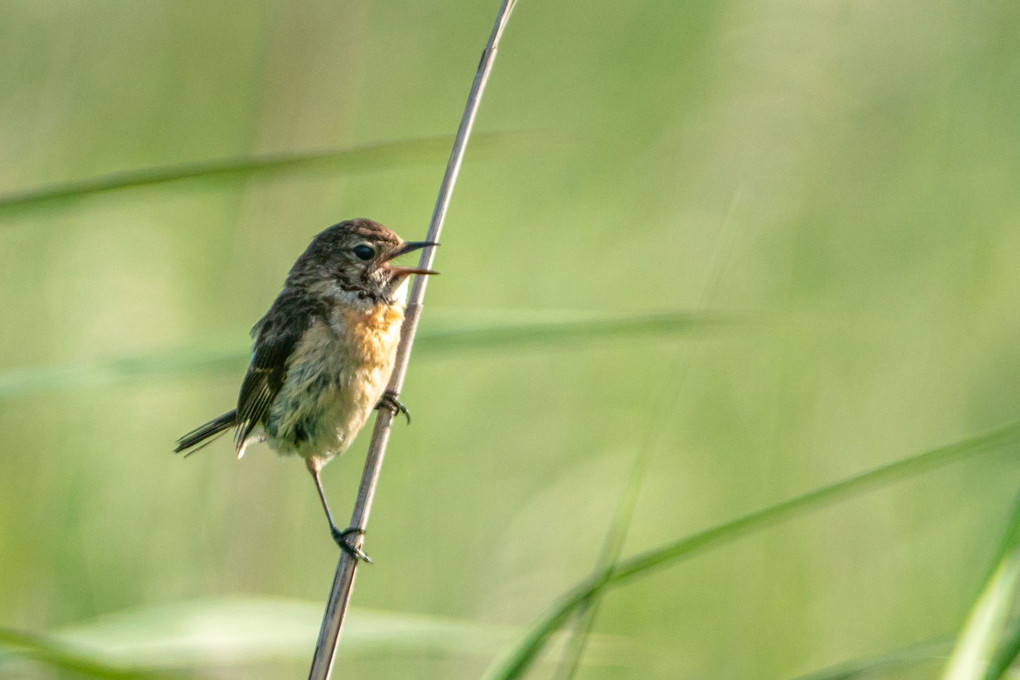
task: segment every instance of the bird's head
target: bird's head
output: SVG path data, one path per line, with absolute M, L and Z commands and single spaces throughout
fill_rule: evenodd
M 440 245 L 433 242 L 404 242 L 395 232 L 376 222 L 361 217 L 333 225 L 316 236 L 292 268 L 287 282 L 327 295 L 339 289 L 361 300 L 392 303 L 396 293 L 411 274 L 427 275 L 438 274 L 434 270 L 392 265 L 392 260 L 425 247 Z

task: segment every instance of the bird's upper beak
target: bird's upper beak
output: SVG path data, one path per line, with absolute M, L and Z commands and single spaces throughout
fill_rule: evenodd
M 441 245 L 437 242 L 421 241 L 416 242 L 406 242 L 399 248 L 389 254 L 383 262 L 385 264 L 394 259 L 411 252 L 427 247 Z M 409 267 L 394 267 L 386 265 L 388 269 L 396 274 L 405 275 L 415 274 L 424 275 L 435 275 L 439 273 L 429 269 L 424 269 Z

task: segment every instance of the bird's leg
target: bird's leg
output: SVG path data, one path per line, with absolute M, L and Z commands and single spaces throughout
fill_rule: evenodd
M 318 494 L 329 524 L 332 537 L 339 547 L 357 560 L 362 560 L 372 565 L 372 560 L 358 547 L 347 540 L 349 536 L 365 534 L 364 528 L 350 527 L 344 530 L 339 530 L 334 520 L 321 483 L 319 465 L 310 458 L 306 460 L 306 465 L 314 480 Z
M 401 413 L 405 416 L 409 425 L 411 421 L 409 411 L 406 406 L 399 399 L 397 393 L 391 390 L 387 389 L 380 400 L 376 407 L 378 409 L 386 408 L 395 417 Z

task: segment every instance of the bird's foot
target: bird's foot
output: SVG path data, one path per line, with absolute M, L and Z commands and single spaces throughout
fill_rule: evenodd
M 334 540 L 342 550 L 350 555 L 357 560 L 361 560 L 371 564 L 373 563 L 372 559 L 358 547 L 347 540 L 349 536 L 364 535 L 365 530 L 357 527 L 350 527 L 344 530 L 338 530 L 335 526 L 331 528 L 331 533 Z
M 408 408 L 399 400 L 397 393 L 390 390 L 386 390 L 376 407 L 377 408 L 386 408 L 395 417 L 402 413 L 407 418 L 407 423 L 410 424 L 411 420 Z

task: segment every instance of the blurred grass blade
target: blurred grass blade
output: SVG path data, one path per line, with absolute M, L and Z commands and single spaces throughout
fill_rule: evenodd
M 998 652 L 989 667 L 985 677 L 988 680 L 998 680 L 1005 677 L 1007 672 L 1020 655 L 1020 627 L 1016 627 L 1014 631 L 1009 635 L 1005 643 L 1001 645 Z
M 920 677 L 933 677 L 938 673 L 936 669 L 943 668 L 953 648 L 954 636 L 945 635 L 918 642 L 880 654 L 847 661 L 802 675 L 797 676 L 791 680 L 857 680 L 863 678 L 878 676 L 888 676 L 896 671 L 909 669 Z M 1007 624 L 1010 630 L 1020 634 L 1020 620 L 1014 619 Z M 985 678 L 1002 677 L 993 674 L 991 669 Z M 930 672 L 923 671 L 922 667 L 926 669 L 930 667 Z
M 968 618 L 944 675 L 944 680 L 973 680 L 985 677 L 991 657 L 1001 638 L 1020 576 L 1020 550 L 1013 552 L 1002 560 L 985 588 Z
M 526 321 L 513 324 L 466 324 L 453 327 L 423 330 L 415 346 L 432 354 L 505 348 L 516 348 L 530 345 L 543 347 L 555 344 L 569 344 L 573 349 L 587 341 L 632 337 L 636 335 L 664 336 L 712 330 L 747 320 L 734 317 L 706 313 L 669 312 L 654 314 L 569 319 L 565 321 Z
M 319 626 L 319 603 L 281 598 L 238 596 L 211 600 L 171 603 L 105 615 L 54 633 L 39 635 L 0 630 L 0 649 L 6 647 L 51 666 L 98 678 L 148 678 L 160 674 L 305 658 Z M 490 656 L 521 633 L 518 629 L 450 618 L 355 608 L 345 640 L 348 649 L 385 654 L 404 652 L 472 656 Z M 633 644 L 626 639 L 595 635 L 592 663 L 610 665 L 633 655 Z
M 141 680 L 157 676 L 103 661 L 94 652 L 78 648 L 49 636 L 26 633 L 5 628 L 0 628 L 0 651 L 5 648 L 54 668 L 73 672 L 86 677 L 114 680 Z M 3 665 L 5 655 L 0 655 L 0 669 Z
M 569 343 L 572 349 L 583 348 L 585 342 L 620 337 L 647 336 L 670 336 L 713 329 L 735 320 L 714 316 L 677 312 L 665 314 L 611 318 L 590 318 L 567 321 L 534 321 L 515 324 L 496 324 L 484 322 L 422 332 L 415 349 L 426 357 L 478 349 L 503 349 Z M 239 332 L 236 341 L 218 339 L 206 345 L 180 348 L 158 353 L 118 358 L 95 363 L 14 371 L 0 374 L 0 400 L 61 389 L 105 386 L 132 379 L 204 373 L 242 373 L 248 361 L 250 351 L 246 334 Z
M 641 554 L 622 562 L 610 579 L 611 583 L 622 581 L 705 549 L 827 505 L 894 482 L 923 473 L 965 457 L 997 449 L 1020 442 L 1020 421 L 981 435 L 925 452 L 849 478 L 748 515 L 734 521 L 678 541 L 671 545 Z
M 1000 678 L 1013 660 L 1015 654 L 1000 655 L 992 662 L 993 655 L 1004 634 L 1020 578 L 1020 496 L 1014 506 L 1007 532 L 1000 547 L 996 564 L 977 601 L 968 616 L 946 668 L 943 680 L 971 680 L 981 678 Z M 1007 653 L 1015 645 L 1015 641 L 1003 647 Z
M 943 664 L 952 642 L 951 636 L 918 643 L 883 654 L 849 661 L 804 675 L 798 676 L 792 680 L 855 680 L 877 675 L 887 675 L 895 670 L 916 669 L 921 666 L 937 668 Z
M 599 556 L 594 569 L 597 579 L 600 573 L 608 577 L 618 562 L 631 526 L 640 493 L 654 452 L 658 449 L 672 420 L 669 416 L 679 407 L 683 394 L 688 387 L 686 379 L 692 363 L 690 352 L 683 352 L 677 347 L 671 360 L 663 365 L 663 374 L 676 377 L 664 384 L 654 401 L 655 407 L 650 410 L 647 424 L 642 428 L 643 440 L 634 459 Z M 555 680 L 574 680 L 585 652 L 587 639 L 593 630 L 600 603 L 598 598 L 586 600 L 576 611 L 567 653 L 556 674 Z M 734 217 L 742 192 L 738 189 L 734 194 L 728 213 L 719 233 L 712 257 L 708 282 L 701 294 L 697 309 L 704 310 L 720 283 L 732 250 Z
M 38 393 L 65 389 L 101 387 L 122 382 L 133 378 L 192 374 L 197 373 L 243 372 L 248 359 L 248 350 L 233 343 L 216 342 L 202 347 L 181 348 L 166 352 L 113 359 L 103 362 L 16 371 L 0 374 L 0 400 Z
M 388 142 L 345 149 L 335 149 L 302 153 L 287 153 L 214 160 L 124 171 L 90 179 L 54 184 L 0 196 L 0 209 L 32 207 L 47 202 L 118 190 L 193 179 L 235 175 L 242 176 L 285 171 L 319 168 L 333 168 L 350 171 L 442 161 L 452 141 L 450 135 L 427 138 Z M 520 142 L 534 136 L 520 133 L 491 133 L 479 136 L 478 143 L 490 146 L 497 143 Z
M 1001 428 L 952 444 L 927 451 L 799 496 L 669 544 L 622 561 L 606 574 L 599 574 L 587 579 L 564 596 L 531 631 L 504 662 L 488 673 L 487 677 L 500 680 L 520 679 L 543 649 L 551 635 L 569 619 L 573 611 L 591 598 L 600 596 L 604 590 L 621 584 L 630 579 L 649 575 L 657 569 L 676 564 L 694 555 L 779 523 L 900 480 L 916 476 L 964 458 L 1020 442 L 1020 422 L 1015 422 Z

